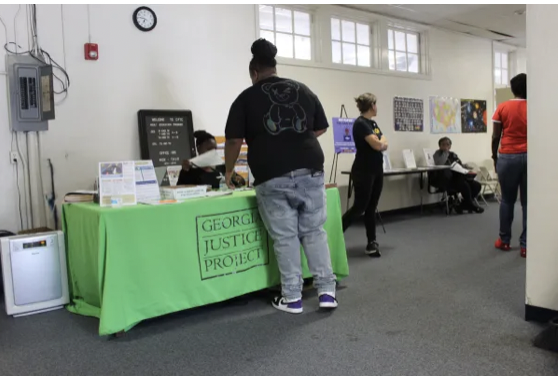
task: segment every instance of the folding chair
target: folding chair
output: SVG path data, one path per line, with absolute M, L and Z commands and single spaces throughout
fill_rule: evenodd
M 480 170 L 479 166 L 475 163 L 471 162 L 467 162 L 469 163 L 466 163 L 466 166 L 476 173 L 479 178 L 480 174 Z M 480 206 L 480 204 L 478 200 L 478 196 L 473 198 L 476 204 Z M 488 206 L 484 197 L 481 197 L 487 206 Z M 482 183 L 477 179 L 476 179 L 481 185 L 482 186 Z M 481 196 L 480 192 L 479 195 L 480 196 Z
M 432 172 L 428 172 L 428 185 L 427 189 L 429 194 L 435 195 L 441 194 L 442 197 L 440 202 L 444 208 L 445 214 L 448 216 L 460 203 L 459 193 L 455 191 L 437 187 L 436 180 L 436 172 L 430 171 Z
M 485 204 L 488 205 L 487 200 L 486 202 L 485 194 L 493 194 L 496 199 L 500 204 L 501 200 L 501 195 L 500 186 L 497 177 L 493 177 L 490 173 L 486 167 L 479 167 L 478 180 L 482 187 L 480 195 Z

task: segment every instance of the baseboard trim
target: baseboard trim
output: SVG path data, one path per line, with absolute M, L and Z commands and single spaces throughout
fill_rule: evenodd
M 550 309 L 534 306 L 525 303 L 525 321 L 532 321 L 546 323 L 555 318 L 558 317 L 558 311 Z

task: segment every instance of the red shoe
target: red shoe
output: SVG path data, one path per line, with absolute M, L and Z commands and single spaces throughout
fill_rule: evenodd
M 510 251 L 511 248 L 509 244 L 505 243 L 500 239 L 498 239 L 495 243 L 495 248 L 499 249 L 503 251 Z
M 522 258 L 526 258 L 526 248 L 522 247 L 521 250 L 520 255 Z

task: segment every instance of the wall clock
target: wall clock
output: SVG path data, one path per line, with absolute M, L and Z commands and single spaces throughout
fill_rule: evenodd
M 133 21 L 135 26 L 140 30 L 144 32 L 147 32 L 152 30 L 156 27 L 157 23 L 157 17 L 154 11 L 147 7 L 139 7 L 134 11 L 133 16 Z

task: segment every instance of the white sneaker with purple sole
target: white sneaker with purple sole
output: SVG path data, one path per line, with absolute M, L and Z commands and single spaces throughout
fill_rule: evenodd
M 302 301 L 301 299 L 292 302 L 288 302 L 285 298 L 281 296 L 276 296 L 272 301 L 272 306 L 277 309 L 281 311 L 293 314 L 300 314 L 303 312 Z
M 319 296 L 319 307 L 323 309 L 334 309 L 338 307 L 338 302 L 333 294 L 325 293 L 324 293 Z

